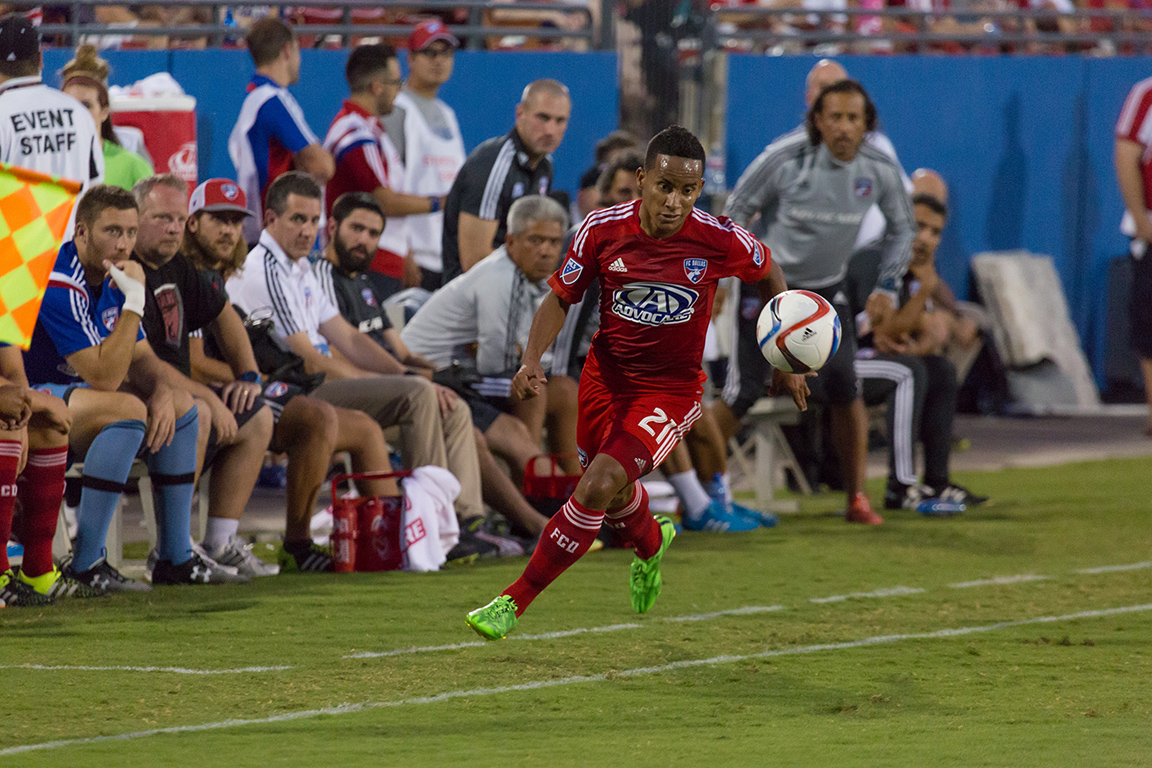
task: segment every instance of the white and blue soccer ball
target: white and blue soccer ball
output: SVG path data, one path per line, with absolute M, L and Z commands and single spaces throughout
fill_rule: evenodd
M 803 290 L 789 290 L 774 296 L 764 307 L 758 319 L 756 331 L 758 344 L 763 355 L 773 367 L 788 373 L 803 373 L 819 370 L 837 350 L 841 336 L 841 325 L 836 311 L 828 301 L 816 293 Z

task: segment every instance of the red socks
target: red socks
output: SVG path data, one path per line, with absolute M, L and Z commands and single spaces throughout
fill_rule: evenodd
M 511 597 L 517 605 L 517 616 L 521 615 L 533 599 L 588 550 L 598 533 L 604 516 L 603 512 L 586 509 L 573 499 L 569 499 L 560 512 L 554 515 L 544 530 L 532 556 L 521 577 L 502 593 Z
M 634 484 L 634 495 L 632 501 L 623 508 L 609 509 L 605 514 L 605 524 L 614 530 L 619 537 L 634 547 L 638 557 L 645 560 L 655 555 L 662 543 L 662 538 L 659 526 L 648 510 L 648 494 L 638 479 Z
M 21 571 L 31 578 L 53 571 L 52 544 L 56 531 L 60 506 L 64 491 L 68 447 L 30 451 L 26 468 L 20 477 L 20 498 L 23 505 L 22 520 L 18 536 L 25 547 Z
M 7 556 L 7 546 L 11 533 L 17 493 L 16 479 L 18 466 L 23 450 L 22 443 L 17 440 L 0 440 L 0 547 L 0 573 L 8 570 L 10 566 Z

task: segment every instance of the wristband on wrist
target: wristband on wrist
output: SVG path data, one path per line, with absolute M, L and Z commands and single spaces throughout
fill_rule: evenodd
M 436 196 L 430 196 L 428 198 L 430 205 L 430 209 L 429 213 L 435 213 L 440 210 L 441 206 L 440 198 Z
M 258 371 L 247 371 L 239 376 L 238 380 L 244 382 L 257 384 L 262 386 L 263 380 Z

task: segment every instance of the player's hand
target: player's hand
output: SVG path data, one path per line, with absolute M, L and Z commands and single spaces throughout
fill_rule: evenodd
M 512 385 L 513 394 L 520 400 L 529 400 L 539 395 L 547 380 L 541 365 L 537 362 L 523 364 L 513 378 Z
M 410 253 L 404 257 L 403 266 L 403 283 L 405 288 L 419 287 L 422 282 L 422 273 L 421 269 L 415 260 L 413 254 Z
M 176 416 L 172 390 L 166 385 L 160 384 L 155 389 L 152 395 L 147 401 L 148 421 L 145 437 L 145 442 L 150 452 L 155 453 L 171 443 L 175 430 Z
M 219 395 L 224 404 L 235 414 L 240 414 L 253 407 L 262 390 L 260 385 L 253 382 L 233 381 L 223 387 Z
M 1136 220 L 1136 228 L 1135 237 L 1143 241 L 1148 244 L 1152 244 L 1152 219 L 1146 216 L 1140 217 Z
M 225 445 L 231 444 L 235 439 L 238 432 L 238 426 L 232 411 L 228 408 L 220 398 L 213 396 L 197 402 L 204 402 L 210 410 L 212 425 L 216 431 L 218 444 Z
M 456 392 L 449 388 L 438 384 L 434 384 L 442 417 L 445 417 L 454 410 L 459 399 L 459 397 Z
M 32 408 L 28 389 L 21 385 L 7 384 L 0 387 L 0 427 L 9 431 L 16 431 L 26 426 L 32 414 Z
M 891 297 L 881 292 L 874 292 L 868 298 L 866 303 L 865 310 L 871 321 L 872 328 L 879 328 L 896 311 Z
M 882 354 L 889 354 L 894 355 L 907 353 L 912 340 L 911 336 L 906 333 L 896 337 L 879 332 L 874 332 L 873 339 L 873 345 L 876 350 Z
M 126 260 L 115 263 L 105 259 L 103 263 L 110 277 L 125 297 L 122 310 L 132 312 L 143 318 L 146 292 L 143 267 L 137 262 L 132 260 Z
M 67 435 L 71 428 L 72 418 L 67 406 L 63 400 L 37 390 L 28 390 L 33 419 L 29 422 L 37 427 L 51 430 Z
M 812 371 L 805 374 L 797 374 L 789 373 L 773 368 L 772 382 L 768 390 L 769 396 L 779 396 L 789 394 L 800 411 L 807 411 L 806 399 L 811 394 L 806 378 L 818 376 L 816 372 Z

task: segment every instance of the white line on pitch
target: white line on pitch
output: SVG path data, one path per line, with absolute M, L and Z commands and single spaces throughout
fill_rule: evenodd
M 917 594 L 925 592 L 923 588 L 915 588 L 900 586 L 880 589 L 870 592 L 864 592 L 818 598 L 811 598 L 810 602 L 820 604 L 845 601 L 854 598 L 868 598 L 898 596 Z
M 1138 570 L 1143 569 L 1152 568 L 1152 561 L 1145 561 L 1136 563 L 1080 569 L 1075 573 L 1082 574 L 1098 574 Z
M 216 675 L 271 672 L 289 670 L 294 666 L 255 666 L 227 669 L 196 669 L 176 667 L 144 666 L 94 666 L 72 665 L 20 664 L 18 665 L 0 665 L 0 669 L 17 669 L 47 671 L 116 671 L 158 673 L 169 673 L 187 675 Z
M 1047 576 L 1034 574 L 1019 574 L 1021 575 L 1001 576 L 984 579 L 954 583 L 948 586 L 952 588 L 968 588 L 986 586 L 1005 585 L 1046 580 L 1051 578 Z
M 520 641 L 551 640 L 585 634 L 597 634 L 642 628 L 644 624 L 634 623 L 618 624 L 587 628 L 577 628 L 546 633 L 515 635 L 506 639 Z M 468 642 L 430 646 L 423 646 L 379 652 L 363 652 L 346 655 L 342 658 L 357 659 L 376 658 L 486 646 L 487 641 Z M 686 615 L 664 618 L 663 622 L 690 622 L 703 621 L 730 615 L 746 615 L 783 610 L 784 606 L 775 605 L 771 606 L 748 606 L 708 613 Z
M 992 624 L 943 629 L 927 632 L 875 636 L 852 641 L 811 645 L 780 649 L 769 649 L 755 654 L 714 656 L 709 658 L 684 660 L 662 665 L 636 668 L 613 673 L 573 676 L 557 679 L 532 681 L 515 685 L 451 691 L 428 696 L 381 702 L 364 702 L 281 714 L 262 718 L 234 719 L 205 724 L 171 727 L 113 735 L 62 740 L 0 749 L 0 756 L 112 741 L 129 741 L 156 735 L 198 732 L 253 725 L 269 724 L 353 713 L 375 709 L 437 703 L 460 698 L 486 696 L 564 686 L 581 683 L 602 682 L 622 677 L 638 677 L 697 667 L 741 662 L 751 660 L 859 648 L 913 640 L 944 639 L 1023 626 L 1152 611 L 1152 603 L 1052 616 L 1046 616 Z

